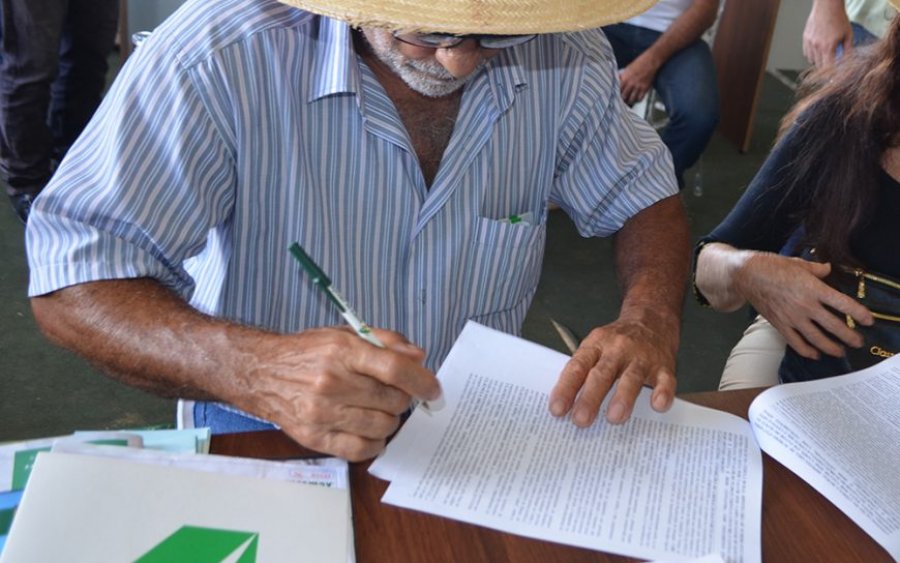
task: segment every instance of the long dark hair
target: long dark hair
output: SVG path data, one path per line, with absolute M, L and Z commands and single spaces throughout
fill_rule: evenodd
M 898 146 L 900 139 L 900 16 L 895 16 L 883 40 L 869 47 L 856 49 L 833 66 L 806 75 L 798 95 L 800 100 L 782 122 L 779 137 L 792 129 L 798 151 L 781 183 L 788 191 L 801 190 L 810 194 L 803 218 L 808 243 L 814 245 L 820 260 L 838 263 L 855 263 L 849 244 L 851 234 L 871 216 L 879 184 L 882 156 L 886 149 Z

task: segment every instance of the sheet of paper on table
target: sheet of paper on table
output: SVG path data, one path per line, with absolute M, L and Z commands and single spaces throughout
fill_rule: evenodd
M 855 522 L 896 559 L 900 561 L 900 356 L 895 356 L 865 370 L 838 377 L 773 387 L 756 398 L 750 407 L 749 416 L 761 448 L 820 492 Z
M 568 419 L 556 419 L 548 413 L 548 395 L 568 358 L 562 354 L 471 322 L 465 328 L 439 372 L 447 406 L 438 411 L 416 410 L 381 457 L 370 466 L 370 473 L 392 482 L 382 501 L 521 535 L 646 559 L 687 560 L 718 552 L 727 561 L 759 561 L 762 478 L 761 455 L 747 422 L 735 416 L 677 400 L 668 414 L 652 412 L 646 390 L 639 399 L 632 419 L 624 425 L 609 425 L 601 417 L 591 428 L 577 429 Z

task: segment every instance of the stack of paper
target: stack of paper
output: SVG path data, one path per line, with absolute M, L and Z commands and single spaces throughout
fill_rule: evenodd
M 590 428 L 578 429 L 569 421 L 550 416 L 547 397 L 568 358 L 538 345 L 469 322 L 439 372 L 447 405 L 437 412 L 417 409 L 369 472 L 391 482 L 383 501 L 512 533 L 636 557 L 674 561 L 719 554 L 727 561 L 759 561 L 762 469 L 760 452 L 747 422 L 733 415 L 677 401 L 667 414 L 652 412 L 647 391 L 639 398 L 631 421 L 615 427 L 600 419 Z
M 133 550 L 152 542 L 159 542 L 142 556 L 141 562 L 198 560 L 197 547 L 209 544 L 214 560 L 245 561 L 257 560 L 295 561 L 299 558 L 289 550 L 298 547 L 294 538 L 316 535 L 310 558 L 303 555 L 298 560 L 351 562 L 355 560 L 353 541 L 347 462 L 333 458 L 279 462 L 205 454 L 209 447 L 209 429 L 113 432 L 77 432 L 72 435 L 0 446 L 0 561 L 41 560 L 94 561 L 105 560 L 135 560 Z M 101 557 L 94 545 L 112 541 L 115 545 Z M 269 510 L 291 502 L 301 502 L 272 515 Z M 170 537 L 158 538 L 163 526 L 173 527 Z M 289 517 L 291 521 L 275 525 L 272 518 Z M 310 492 L 309 489 L 334 489 L 331 493 Z M 314 547 L 328 540 L 326 552 Z M 64 538 L 62 543 L 47 542 L 47 538 Z M 119 534 L 111 541 L 109 525 Z M 8 548 L 4 549 L 5 531 L 9 530 Z M 167 511 L 160 504 L 171 503 Z
M 0 445 L 0 492 L 23 489 L 28 479 L 33 462 L 39 452 L 48 451 L 56 444 L 61 442 L 84 443 L 124 446 L 174 452 L 208 453 L 209 449 L 210 433 L 208 427 L 182 430 L 138 430 L 116 431 L 78 431 L 71 435 L 52 437 Z
M 0 446 L 0 553 L 3 550 L 8 532 L 38 452 L 48 451 L 56 444 L 63 442 L 101 444 L 156 449 L 167 451 L 206 453 L 209 449 L 210 432 L 208 428 L 183 430 L 140 430 L 118 431 L 82 431 L 66 436 L 59 436 L 27 441 L 10 443 Z
M 203 472 L 87 455 L 41 452 L 38 456 L 0 561 L 67 561 L 71 562 L 138 561 L 145 563 L 180 561 L 303 561 L 348 562 L 349 491 L 320 486 Z

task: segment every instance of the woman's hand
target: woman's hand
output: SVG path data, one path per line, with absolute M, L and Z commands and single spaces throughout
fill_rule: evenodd
M 741 295 L 784 336 L 788 344 L 801 356 L 817 360 L 822 353 L 837 357 L 845 355 L 842 344 L 857 348 L 863 346 L 863 340 L 859 333 L 847 326 L 844 315 L 850 315 L 858 324 L 869 325 L 875 321 L 868 309 L 850 297 L 827 285 L 823 280 L 831 271 L 831 264 L 814 262 L 768 253 L 752 252 L 747 254 L 743 262 L 734 272 L 733 283 L 736 292 Z

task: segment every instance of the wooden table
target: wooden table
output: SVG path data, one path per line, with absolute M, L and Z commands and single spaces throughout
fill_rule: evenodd
M 366 463 L 351 464 L 351 490 L 357 562 L 368 562 L 526 562 L 619 562 L 632 560 L 624 557 L 522 537 L 444 518 L 383 504 L 379 501 L 388 484 L 369 475 Z M 765 454 L 762 523 L 762 553 L 765 562 L 831 561 L 850 562 L 892 561 L 887 553 L 847 517 L 807 484 Z M 269 431 L 214 436 L 210 453 L 270 459 L 285 459 L 309 456 L 310 452 L 294 443 L 280 432 Z M 761 390 L 752 390 L 690 394 L 680 397 L 691 402 L 729 412 L 745 418 L 750 402 Z

